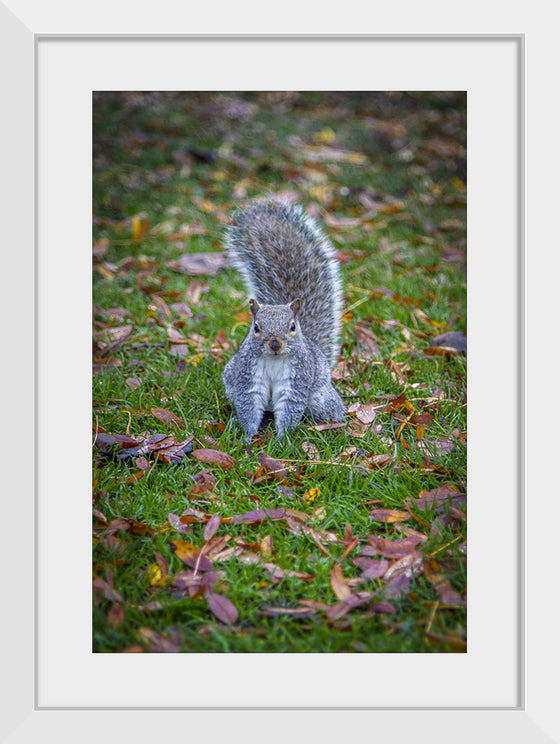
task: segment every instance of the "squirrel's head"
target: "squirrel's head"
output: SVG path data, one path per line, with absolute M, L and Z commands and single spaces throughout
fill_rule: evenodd
M 261 305 L 254 299 L 250 299 L 249 304 L 253 319 L 252 337 L 255 342 L 261 346 L 263 354 L 274 356 L 289 353 L 301 332 L 297 318 L 301 304 L 300 299 L 294 299 L 291 303 L 284 305 Z

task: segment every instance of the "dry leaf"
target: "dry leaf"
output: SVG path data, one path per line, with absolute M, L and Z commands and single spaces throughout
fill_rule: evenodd
M 209 607 L 212 612 L 218 619 L 227 624 L 234 624 L 238 618 L 238 612 L 234 604 L 228 598 L 207 589 L 206 593 L 206 597 Z
M 204 448 L 192 450 L 192 456 L 199 461 L 211 466 L 213 465 L 227 469 L 233 468 L 236 464 L 235 459 L 230 455 L 219 450 Z
M 150 410 L 154 417 L 164 423 L 169 423 L 171 422 L 177 424 L 180 428 L 184 429 L 185 425 L 184 421 L 174 413 L 168 409 L 156 407 L 152 407 Z
M 373 509 L 369 515 L 372 520 L 387 523 L 400 522 L 405 521 L 411 518 L 410 512 L 393 509 Z
M 337 598 L 343 600 L 349 597 L 352 593 L 350 588 L 343 574 L 341 566 L 335 564 L 332 569 L 330 575 L 330 580 L 331 586 Z
M 219 528 L 221 521 L 219 513 L 214 513 L 205 526 L 203 535 L 205 541 L 209 541 L 215 534 Z

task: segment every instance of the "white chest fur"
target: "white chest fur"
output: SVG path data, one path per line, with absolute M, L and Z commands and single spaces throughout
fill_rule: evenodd
M 274 410 L 274 404 L 284 392 L 288 391 L 290 387 L 290 378 L 291 364 L 292 360 L 282 354 L 278 356 L 273 356 L 261 357 L 257 362 L 254 372 L 252 392 L 262 400 L 265 410 L 270 411 Z

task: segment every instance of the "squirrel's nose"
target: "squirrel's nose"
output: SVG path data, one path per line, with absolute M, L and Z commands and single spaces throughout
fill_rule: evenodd
M 268 344 L 268 345 L 270 349 L 274 352 L 278 352 L 281 348 L 281 344 L 280 340 L 276 338 L 271 338 Z

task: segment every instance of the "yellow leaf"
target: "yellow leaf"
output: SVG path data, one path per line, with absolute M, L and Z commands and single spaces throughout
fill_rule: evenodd
M 145 215 L 136 215 L 132 217 L 132 240 L 137 241 L 144 239 L 147 233 L 149 226 L 149 218 Z
M 175 553 L 179 559 L 183 561 L 186 559 L 196 558 L 198 556 L 199 550 L 195 545 L 186 541 L 178 539 L 173 541 L 172 542 L 176 549 Z
M 162 586 L 166 584 L 167 578 L 168 577 L 164 577 L 158 564 L 152 564 L 147 571 L 147 575 L 151 586 Z
M 314 501 L 320 494 L 321 492 L 319 488 L 314 487 L 306 492 L 303 497 L 303 501 L 307 503 Z
M 318 144 L 330 144 L 336 139 L 336 135 L 333 129 L 329 127 L 327 127 L 313 135 L 313 141 Z

